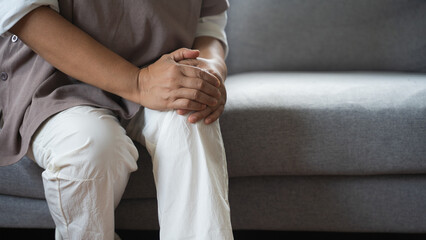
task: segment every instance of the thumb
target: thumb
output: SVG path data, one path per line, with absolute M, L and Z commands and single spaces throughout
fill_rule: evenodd
M 199 50 L 194 50 L 185 48 L 181 48 L 177 50 L 176 50 L 171 53 L 170 54 L 171 58 L 176 62 L 178 62 L 187 59 L 194 59 L 198 57 L 200 53 Z

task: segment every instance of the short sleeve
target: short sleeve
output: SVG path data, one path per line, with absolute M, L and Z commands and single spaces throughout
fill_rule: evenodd
M 59 12 L 58 0 L 1 0 L 2 2 L 0 5 L 0 37 L 6 37 L 10 35 L 9 30 L 11 28 L 22 18 L 27 14 L 38 7 L 43 6 L 47 6 L 51 7 L 55 11 Z
M 212 37 L 217 39 L 221 41 L 223 44 L 225 52 L 225 59 L 227 56 L 229 51 L 225 29 L 227 22 L 227 15 L 226 10 L 225 12 L 215 15 L 211 16 L 203 17 L 199 19 L 196 32 L 195 37 L 206 36 Z
M 204 17 L 208 16 L 217 15 L 227 10 L 229 6 L 229 4 L 228 0 L 203 0 L 202 3 L 202 7 L 200 17 Z

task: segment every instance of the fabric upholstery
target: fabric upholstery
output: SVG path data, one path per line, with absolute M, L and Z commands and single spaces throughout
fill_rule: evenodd
M 426 74 L 382 73 L 356 73 L 328 73 L 258 73 L 231 75 L 227 81 L 228 101 L 225 113 L 220 120 L 228 159 L 229 176 L 233 177 L 240 176 L 303 175 L 356 175 L 418 173 L 426 173 Z
M 18 162 L 12 165 L 4 167 L 0 167 L 0 195 L 6 195 L 22 197 L 27 197 L 37 199 L 44 199 L 44 192 L 43 185 L 41 177 L 42 169 L 35 163 L 31 160 L 26 157 Z
M 426 0 L 329 0 L 325 1 L 307 0 L 231 0 L 227 30 L 229 47 L 228 65 L 232 74 L 249 71 L 312 71 L 316 70 L 327 71 L 359 70 L 392 71 L 409 71 L 426 72 L 426 15 Z
M 47 204 L 45 200 L 36 199 L 27 197 L 26 198 L 11 196 L 0 194 L 0 227 L 19 228 L 54 228 L 54 223 L 49 211 Z
M 251 177 L 231 178 L 230 183 L 230 203 L 232 211 L 232 221 L 234 229 L 245 229 L 307 231 L 339 231 L 362 232 L 391 232 L 422 233 L 426 232 L 426 213 L 422 210 L 426 208 L 426 200 L 425 175 L 388 175 L 386 176 L 299 176 Z M 0 195 L 0 211 L 4 217 L 0 217 L 0 226 L 8 227 L 54 228 L 45 201 Z M 122 200 L 116 211 L 116 224 L 118 229 L 143 229 L 147 230 L 158 229 L 158 224 L 155 199 L 126 199 Z
M 385 176 L 301 176 L 251 177 L 235 178 L 230 180 L 230 202 L 233 215 L 232 222 L 235 229 L 251 229 L 301 231 L 335 231 L 358 232 L 411 232 L 426 233 L 426 216 L 425 212 L 426 206 L 426 177 L 422 175 L 387 175 Z

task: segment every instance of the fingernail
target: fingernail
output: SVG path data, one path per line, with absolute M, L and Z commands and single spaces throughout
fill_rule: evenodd
M 197 118 L 193 116 L 192 115 L 189 119 L 189 121 L 193 123 L 197 121 Z

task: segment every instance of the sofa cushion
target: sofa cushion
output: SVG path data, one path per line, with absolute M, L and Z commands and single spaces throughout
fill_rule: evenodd
M 44 198 L 44 194 L 43 185 L 41 178 L 41 174 L 43 169 L 38 166 L 35 162 L 25 156 L 24 158 L 14 164 L 7 166 L 0 167 L 0 195 L 22 196 L 26 197 L 35 198 L 39 199 Z
M 41 174 L 43 170 L 33 161 L 29 157 L 25 157 L 13 165 L 0 167 L 0 195 L 6 195 L 20 197 L 25 197 L 39 199 L 45 199 Z M 138 170 L 131 174 L 123 199 L 136 199 L 155 198 L 156 194 L 152 171 L 152 165 L 150 157 L 146 149 L 140 145 L 135 143 L 139 150 Z
M 346 70 L 405 71 L 426 72 L 426 0 L 329 0 L 325 1 L 309 0 L 230 0 L 229 18 L 227 28 L 229 47 L 228 65 L 231 73 L 237 73 L 249 71 L 294 71 L 317 70 L 337 71 Z
M 228 102 L 224 114 L 220 120 L 227 156 L 230 177 L 247 176 L 299 175 L 359 175 L 382 174 L 403 174 L 426 173 L 426 74 L 385 73 L 352 72 L 330 73 L 259 73 L 231 75 L 226 82 L 228 93 Z

